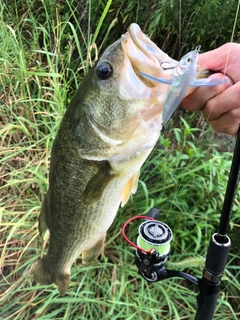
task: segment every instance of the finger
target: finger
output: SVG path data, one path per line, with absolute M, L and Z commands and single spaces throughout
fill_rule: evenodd
M 226 76 L 222 77 L 224 76 L 220 73 L 218 73 L 210 76 L 211 78 L 220 79 L 226 79 L 226 82 L 222 84 L 216 86 L 206 87 L 202 87 L 198 88 L 192 93 L 183 99 L 182 104 L 182 105 L 185 109 L 194 111 L 201 110 L 203 109 L 207 101 L 218 95 L 232 85 L 232 82 L 230 78 Z
M 238 136 L 237 135 L 239 129 L 240 119 L 240 114 L 239 110 L 235 109 L 233 110 L 228 112 L 219 117 L 218 119 L 210 121 L 209 122 L 214 129 L 219 132 L 227 134 L 234 136 Z
M 231 43 L 228 43 L 218 48 L 204 53 L 199 55 L 198 61 L 198 65 L 199 65 L 198 71 L 209 70 L 218 71 L 223 73 L 226 65 L 228 56 L 231 51 Z
M 203 109 L 203 115 L 206 120 L 210 122 L 211 121 L 218 119 L 220 117 L 224 114 L 234 110 L 234 113 L 236 113 L 238 120 L 240 117 L 240 82 L 238 82 L 221 93 L 212 98 L 208 101 Z
M 214 50 L 210 51 L 204 53 L 199 55 L 198 64 L 199 66 L 198 71 L 208 70 L 212 70 L 218 72 L 220 72 L 229 76 L 232 78 L 234 83 L 239 81 L 240 75 L 240 68 L 235 67 L 239 65 L 239 58 L 240 44 L 236 43 L 228 43 Z

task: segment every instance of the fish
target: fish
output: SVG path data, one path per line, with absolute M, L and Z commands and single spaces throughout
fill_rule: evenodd
M 155 77 L 170 77 L 172 70 L 163 71 L 160 67 L 162 60 L 172 66 L 176 65 L 177 61 L 171 58 L 159 48 L 143 33 L 138 25 L 134 23 L 129 26 L 127 32 L 119 39 L 109 46 L 83 79 L 76 93 L 72 99 L 65 113 L 52 147 L 51 153 L 48 189 L 42 204 L 38 221 L 38 227 L 41 237 L 48 229 L 50 234 L 47 253 L 37 260 L 33 266 L 33 273 L 34 281 L 43 285 L 55 283 L 58 288 L 60 296 L 64 296 L 69 286 L 71 268 L 76 259 L 81 257 L 83 263 L 90 263 L 103 252 L 106 234 L 116 215 L 119 207 L 126 204 L 131 194 L 136 192 L 141 167 L 154 147 L 159 137 L 162 127 L 162 117 L 164 102 L 167 95 L 167 87 L 161 83 L 153 83 L 140 74 L 141 70 Z
M 173 69 L 170 79 L 162 78 L 156 78 L 151 75 L 146 74 L 144 71 L 140 74 L 151 80 L 170 85 L 169 91 L 164 105 L 163 112 L 163 126 L 167 123 L 179 105 L 182 100 L 186 95 L 190 87 L 213 86 L 218 85 L 223 83 L 227 80 L 211 79 L 213 78 L 199 79 L 195 78 L 202 75 L 197 72 L 197 67 L 198 57 L 200 50 L 200 45 L 195 48 L 196 49 L 189 52 L 183 56 Z M 164 68 L 162 63 L 163 69 L 168 70 L 172 68 L 168 66 Z M 202 74 L 204 77 L 204 71 Z M 207 74 L 206 70 L 205 74 Z

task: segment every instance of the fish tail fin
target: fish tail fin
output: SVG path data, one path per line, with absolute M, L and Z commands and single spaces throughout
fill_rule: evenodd
M 64 296 L 66 293 L 67 289 L 69 285 L 69 280 L 70 276 L 68 273 L 62 274 L 53 274 L 46 265 L 47 256 L 44 256 L 35 263 L 33 271 L 34 281 L 37 281 L 36 282 L 44 285 L 48 285 L 52 283 L 56 283 L 57 284 L 60 296 Z
M 47 256 L 44 256 L 35 263 L 33 270 L 34 281 L 41 284 L 46 285 L 50 284 L 54 282 L 54 276 L 50 270 L 46 267 L 46 263 L 45 263 Z
M 64 296 L 65 295 L 67 290 L 69 286 L 70 279 L 70 275 L 68 274 L 63 274 L 61 275 L 57 275 L 55 278 L 55 283 L 56 283 L 58 287 L 59 293 L 60 296 Z

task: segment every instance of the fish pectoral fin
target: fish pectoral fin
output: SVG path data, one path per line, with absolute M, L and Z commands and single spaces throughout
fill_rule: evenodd
M 50 209 L 48 205 L 48 193 L 46 194 L 41 207 L 40 214 L 38 220 L 39 224 L 38 225 L 39 232 L 41 236 L 47 231 L 48 227 L 46 217 L 46 213 L 50 213 L 49 211 Z
M 109 162 L 105 161 L 103 165 L 93 177 L 91 178 L 82 194 L 84 204 L 90 204 L 98 201 L 101 197 L 104 190 L 112 179 L 116 176 L 115 175 L 110 173 L 111 168 Z
M 82 253 L 82 259 L 83 263 L 89 263 L 93 260 L 97 258 L 103 251 L 104 247 L 104 243 L 106 234 L 104 234 L 104 236 L 90 249 L 83 252 Z
M 132 192 L 134 195 L 137 189 L 139 176 L 140 174 L 140 169 L 138 172 L 134 174 L 132 178 L 128 181 L 122 193 L 121 207 L 123 207 L 127 202 L 128 201 L 131 194 Z

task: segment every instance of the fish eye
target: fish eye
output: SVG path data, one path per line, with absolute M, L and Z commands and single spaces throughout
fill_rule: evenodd
M 102 80 L 106 80 L 107 79 L 111 76 L 113 72 L 112 68 L 110 64 L 103 62 L 105 63 L 100 64 L 97 69 L 97 73 L 98 77 Z
M 188 58 L 187 61 L 188 63 L 192 63 L 193 60 L 190 58 Z

